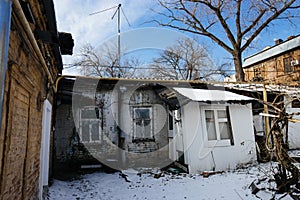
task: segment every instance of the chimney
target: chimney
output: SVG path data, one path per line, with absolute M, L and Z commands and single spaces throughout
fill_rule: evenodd
M 289 36 L 288 35 L 287 40 L 289 40 L 295 38 L 295 36 L 293 35 Z
M 277 45 L 283 42 L 283 40 L 282 39 L 278 39 L 274 41 L 275 43 L 275 45 Z

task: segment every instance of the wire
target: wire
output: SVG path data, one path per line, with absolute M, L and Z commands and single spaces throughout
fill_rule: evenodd
M 129 21 L 123 10 L 122 6 L 121 8 L 122 14 L 123 14 L 130 28 L 131 24 L 129 22 Z
M 104 12 L 118 7 L 119 6 L 116 6 L 109 8 L 99 11 L 88 14 L 91 16 L 92 15 L 96 15 L 96 14 Z
M 140 67 L 122 66 L 114 66 L 104 65 L 100 67 L 110 67 L 124 69 L 159 69 L 161 68 L 153 67 Z M 234 72 L 237 70 L 233 69 L 201 69 L 201 71 L 219 71 L 230 72 Z M 97 67 L 92 65 L 88 65 L 82 66 L 83 65 L 66 64 L 62 64 L 65 66 L 70 66 L 65 68 L 65 69 L 69 68 L 78 67 Z M 280 71 L 276 70 L 262 70 L 258 72 L 266 73 L 287 73 L 284 70 Z M 163 67 L 160 69 L 167 69 L 174 70 L 174 68 L 172 67 Z M 292 72 L 289 73 L 295 73 L 300 72 L 300 70 L 295 70 Z M 251 71 L 247 70 L 246 72 L 256 72 L 258 71 Z M 182 69 L 181 67 L 180 69 Z

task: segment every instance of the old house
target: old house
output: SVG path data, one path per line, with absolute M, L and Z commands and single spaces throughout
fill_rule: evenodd
M 245 81 L 260 81 L 276 83 L 289 83 L 293 81 L 299 81 L 299 77 L 300 75 L 299 71 L 300 65 L 300 35 L 296 36 L 290 36 L 284 41 L 281 39 L 275 41 L 275 46 L 267 47 L 263 50 L 249 57 L 245 58 L 243 66 L 245 74 Z
M 171 83 L 162 83 L 159 81 L 155 81 L 116 79 L 100 79 L 80 77 L 68 78 L 66 77 L 59 82 L 58 95 L 54 141 L 55 147 L 55 168 L 60 169 L 70 166 L 73 167 L 80 167 L 83 165 L 90 165 L 99 163 L 104 164 L 116 169 L 127 167 L 160 167 L 170 164 L 168 142 L 169 142 L 168 121 L 168 106 L 159 96 L 158 92 Z M 59 174 L 60 170 L 56 170 Z
M 1 111 L 0 115 L 2 120 L 1 124 L 0 143 L 0 199 L 42 199 L 43 192 L 47 189 L 48 184 L 49 168 L 51 169 L 51 156 L 50 139 L 53 132 L 52 127 L 52 108 L 54 104 L 56 91 L 55 82 L 62 70 L 62 61 L 61 54 L 72 54 L 73 42 L 70 34 L 64 33 L 60 33 L 57 31 L 53 0 L 32 1 L 12 0 L 12 1 L 0 1 L 0 34 L 0 51 L 1 57 L 0 61 L 1 69 Z
M 202 170 L 222 170 L 234 168 L 238 165 L 256 160 L 252 113 L 251 106 L 252 98 L 239 95 L 230 92 L 217 90 L 213 87 L 201 82 L 174 81 L 123 79 L 100 79 L 84 77 L 64 77 L 58 84 L 58 95 L 54 141 L 55 153 L 55 172 L 59 174 L 64 167 L 84 167 L 99 164 L 107 165 L 116 169 L 147 167 L 164 167 L 175 161 L 187 167 L 190 173 L 196 173 Z M 204 156 L 200 160 L 199 156 Z

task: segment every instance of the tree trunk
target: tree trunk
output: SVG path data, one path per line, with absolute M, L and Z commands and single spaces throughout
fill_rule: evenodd
M 245 77 L 244 78 L 244 73 L 242 65 L 242 56 L 240 51 L 236 50 L 234 50 L 232 54 L 233 56 L 235 68 L 236 74 L 236 80 L 239 82 L 243 82 Z

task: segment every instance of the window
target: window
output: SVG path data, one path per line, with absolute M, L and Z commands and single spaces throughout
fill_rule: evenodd
M 154 140 L 152 124 L 152 108 L 150 107 L 139 107 L 133 109 L 133 139 L 136 141 L 143 140 L 141 141 L 148 140 Z
M 264 66 L 262 64 L 261 68 L 260 66 L 255 66 L 253 69 L 254 73 L 254 77 L 258 77 L 262 78 L 262 71 L 264 70 L 262 70 Z
M 225 108 L 221 109 L 214 109 L 210 108 L 204 109 L 205 123 L 205 128 L 207 135 L 207 139 L 209 143 L 209 144 L 218 145 L 233 145 L 233 139 L 230 121 L 229 112 L 229 108 L 227 107 Z
M 289 73 L 293 72 L 293 66 L 291 65 L 292 57 L 288 57 L 283 59 L 284 67 L 284 71 L 285 73 Z
M 80 129 L 79 133 L 80 137 L 82 143 L 95 142 L 100 142 L 101 140 L 101 126 L 99 113 L 99 109 L 96 107 L 86 107 L 88 108 L 81 109 L 80 112 Z

